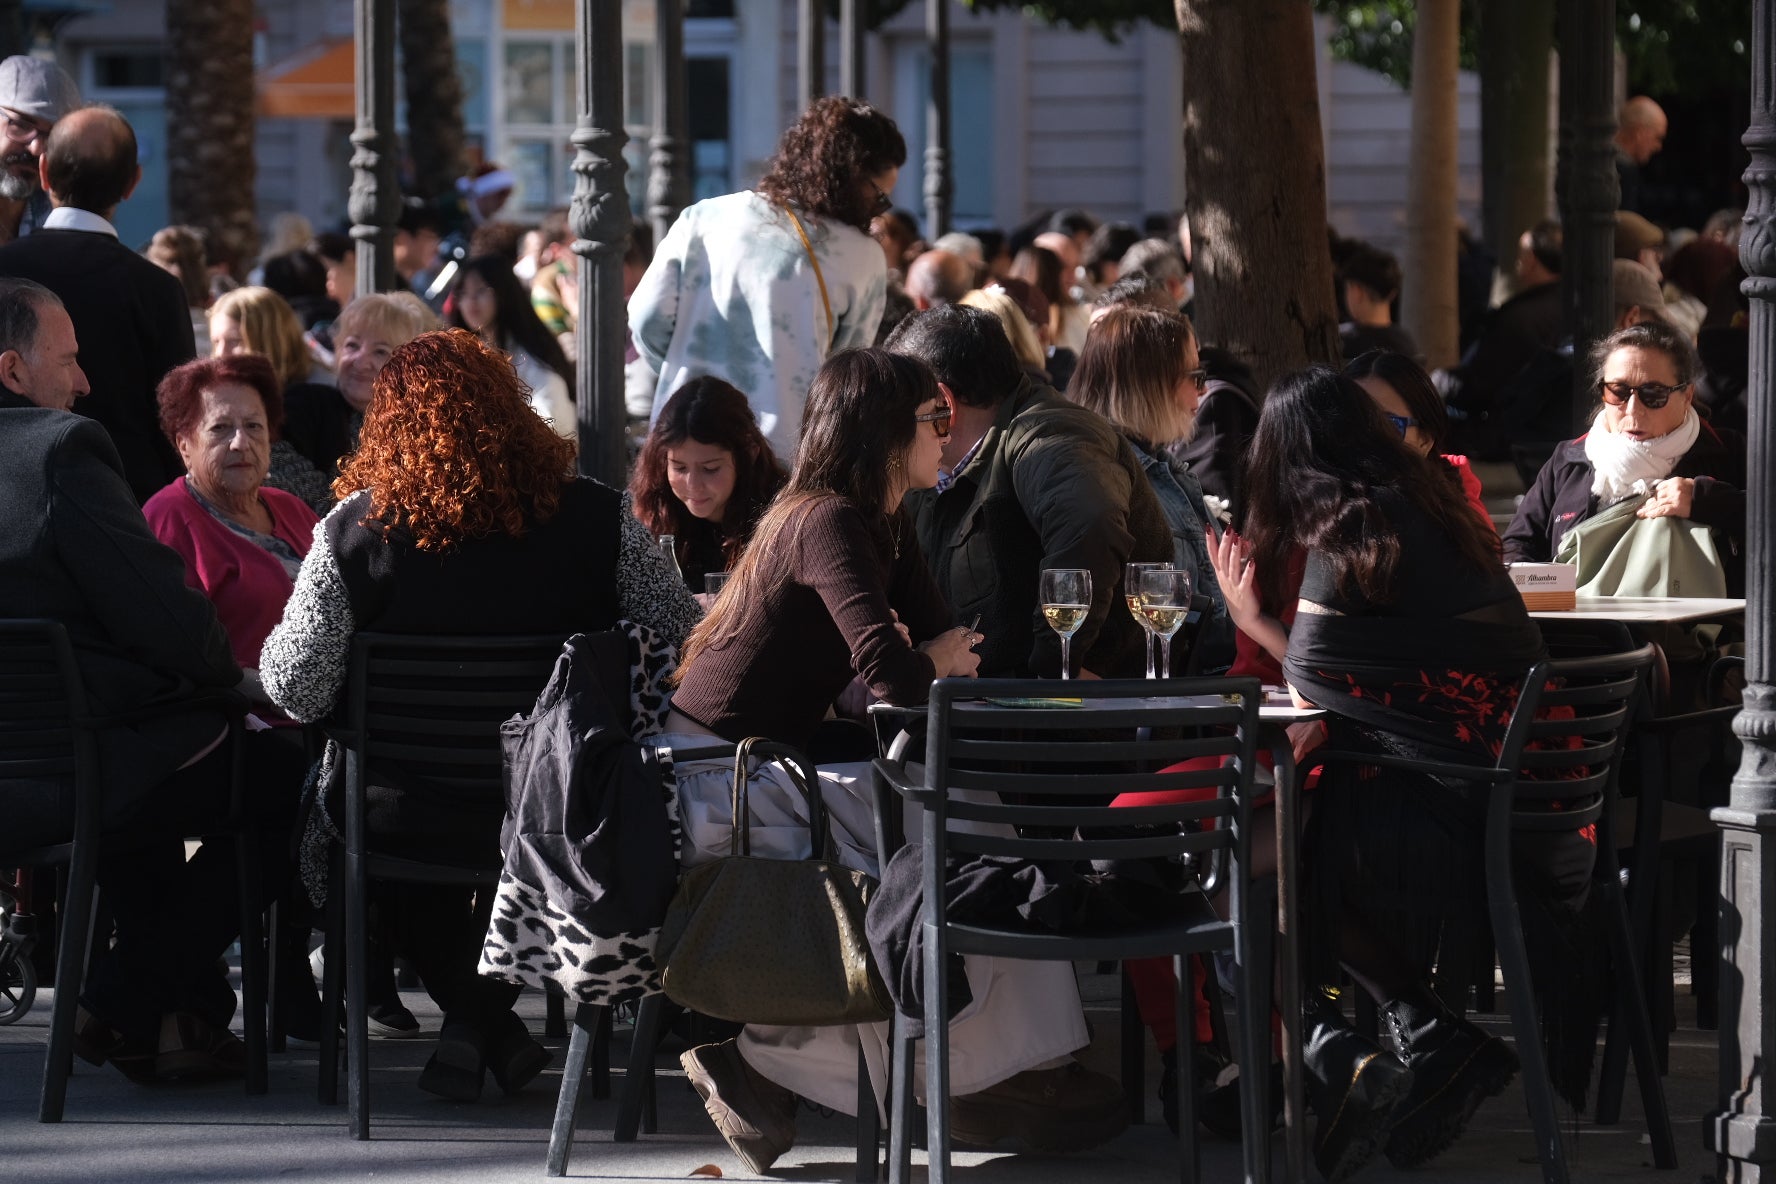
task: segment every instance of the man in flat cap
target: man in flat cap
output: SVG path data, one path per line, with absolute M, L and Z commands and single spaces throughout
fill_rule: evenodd
M 53 62 L 20 54 L 0 60 L 0 154 L 0 243 L 26 236 L 41 227 L 53 204 L 39 182 L 39 163 L 51 128 L 64 116 L 82 105 L 78 88 L 72 78 Z

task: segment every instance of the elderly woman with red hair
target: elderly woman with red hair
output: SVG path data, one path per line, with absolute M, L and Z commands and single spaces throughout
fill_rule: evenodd
M 424 333 L 394 350 L 375 378 L 356 452 L 344 464 L 333 489 L 342 501 L 321 524 L 282 620 L 265 644 L 261 670 L 268 696 L 297 720 L 316 721 L 333 712 L 346 678 L 351 636 L 358 631 L 437 634 L 569 634 L 607 630 L 623 619 L 648 627 L 675 646 L 683 642 L 699 611 L 619 492 L 574 473 L 575 448 L 536 414 L 509 358 L 464 330 Z M 438 1048 L 419 1078 L 422 1090 L 459 1101 L 478 1098 L 487 1072 L 507 1094 L 523 1088 L 550 1060 L 512 1010 L 519 987 L 477 976 L 475 965 L 493 898 L 482 892 L 471 909 L 467 888 L 409 885 L 377 909 L 396 952 L 409 958 L 444 1015 Z M 422 777 L 403 787 L 370 786 L 371 832 L 382 851 L 485 864 L 496 860 L 505 802 L 448 800 L 424 792 Z

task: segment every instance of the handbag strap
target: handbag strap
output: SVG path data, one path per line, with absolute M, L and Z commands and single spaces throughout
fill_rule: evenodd
M 752 757 L 755 745 L 771 743 L 767 737 L 746 737 L 736 746 L 734 770 L 732 775 L 730 855 L 750 855 L 750 813 L 748 795 L 749 770 L 747 761 Z M 816 785 L 811 785 L 800 761 L 783 755 L 773 755 L 761 758 L 781 765 L 807 801 L 811 848 L 816 857 L 834 861 L 835 852 L 824 804 Z
M 810 261 L 816 278 L 828 325 L 828 348 L 829 352 L 836 333 L 836 322 L 833 315 L 828 291 L 819 262 L 808 235 L 795 211 L 786 204 L 782 208 L 795 228 Z

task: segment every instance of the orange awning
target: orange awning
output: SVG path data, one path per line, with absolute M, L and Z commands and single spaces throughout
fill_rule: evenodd
M 355 117 L 354 71 L 355 67 L 354 41 L 345 40 L 314 44 L 291 58 L 269 67 L 261 73 L 257 86 L 258 114 L 269 117 L 313 117 L 350 120 Z

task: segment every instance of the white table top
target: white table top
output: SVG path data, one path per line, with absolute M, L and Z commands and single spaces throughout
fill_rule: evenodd
M 1586 596 L 1580 595 L 1573 610 L 1534 611 L 1529 614 L 1532 618 L 1559 620 L 1608 620 L 1626 623 L 1677 623 L 1720 619 L 1743 614 L 1746 602 L 1743 598 L 1690 598 Z
M 1150 707 L 1155 709 L 1210 706 L 1222 701 L 1220 696 L 1155 696 L 1142 699 L 1083 699 L 1072 709 L 1086 711 L 1126 710 L 1131 707 Z M 1328 713 L 1320 707 L 1296 708 L 1285 692 L 1276 688 L 1266 688 L 1264 702 L 1260 705 L 1259 716 L 1266 723 L 1288 724 L 1321 719 Z M 959 700 L 954 705 L 958 712 L 1005 709 L 1011 703 L 994 703 L 984 700 Z M 902 708 L 882 703 L 871 704 L 870 714 L 907 715 L 925 715 L 926 707 Z M 1066 683 L 1056 679 L 1054 699 L 1067 699 Z

